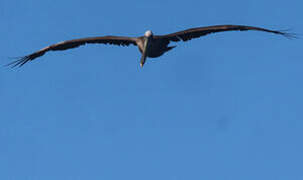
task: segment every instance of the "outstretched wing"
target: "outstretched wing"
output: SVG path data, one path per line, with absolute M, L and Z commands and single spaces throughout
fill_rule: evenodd
M 210 26 L 204 27 L 193 28 L 178 32 L 165 35 L 155 36 L 155 38 L 159 38 L 169 40 L 167 41 L 172 41 L 177 42 L 183 40 L 181 41 L 186 41 L 203 36 L 213 33 L 221 32 L 226 31 L 242 31 L 253 30 L 266 32 L 283 35 L 284 36 L 289 38 L 293 38 L 296 36 L 293 34 L 287 33 L 282 31 L 278 31 L 272 30 L 256 27 L 251 26 L 235 25 L 218 25 L 214 26 Z
M 59 43 L 51 45 L 33 53 L 26 56 L 20 58 L 8 64 L 8 66 L 12 65 L 13 67 L 18 66 L 20 67 L 29 61 L 33 60 L 43 55 L 47 52 L 50 51 L 65 50 L 78 47 L 82 45 L 93 43 L 97 43 L 108 44 L 118 45 L 127 46 L 131 44 L 136 45 L 136 42 L 137 38 L 128 37 L 114 36 L 105 36 L 101 37 L 94 37 L 77 39 L 59 42 Z

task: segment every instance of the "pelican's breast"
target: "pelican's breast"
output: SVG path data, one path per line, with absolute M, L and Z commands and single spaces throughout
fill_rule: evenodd
M 149 44 L 147 56 L 150 57 L 158 57 L 165 53 L 167 48 L 167 43 L 166 43 L 160 39 L 152 39 L 150 43 Z

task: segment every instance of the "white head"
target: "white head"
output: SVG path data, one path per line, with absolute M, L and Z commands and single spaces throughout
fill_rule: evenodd
M 144 36 L 147 37 L 151 37 L 153 34 L 151 30 L 149 30 L 145 32 Z

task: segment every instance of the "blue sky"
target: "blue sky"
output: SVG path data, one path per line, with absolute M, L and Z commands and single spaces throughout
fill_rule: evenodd
M 114 180 L 123 179 L 142 180 L 225 179 L 240 180 L 271 179 L 277 180 L 294 179 L 302 179 L 303 146 L 302 142 L 303 132 L 303 82 L 302 39 L 290 40 L 281 36 L 251 31 L 218 33 L 185 43 L 178 43 L 177 48 L 157 59 L 149 59 L 142 70 L 139 66 L 140 55 L 136 46 L 122 47 L 99 45 L 91 45 L 67 51 L 49 53 L 19 69 L 1 68 L 0 82 L 0 147 L 0 179 L 61 180 L 99 179 Z M 241 24 L 258 26 L 273 29 L 289 29 L 299 34 L 303 32 L 302 17 L 303 1 L 268 0 L 188 1 L 143 1 L 135 0 L 123 1 L 35 0 L 18 1 L 14 0 L 0 0 L 1 66 L 11 61 L 8 57 L 22 56 L 59 41 L 84 37 L 110 35 L 141 36 L 149 28 L 156 34 L 164 34 L 193 27 L 220 24 Z

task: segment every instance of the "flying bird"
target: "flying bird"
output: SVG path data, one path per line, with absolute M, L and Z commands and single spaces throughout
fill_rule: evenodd
M 186 41 L 213 33 L 221 32 L 226 31 L 244 31 L 251 30 L 260 31 L 282 35 L 288 38 L 292 38 L 296 36 L 293 34 L 282 31 L 271 30 L 258 27 L 249 26 L 241 25 L 214 25 L 216 26 L 199 27 L 164 35 L 155 35 L 149 30 L 145 32 L 144 36 L 136 37 L 110 36 L 93 37 L 77 39 L 69 40 L 60 42 L 46 47 L 26 56 L 20 58 L 8 64 L 14 67 L 18 66 L 21 67 L 26 63 L 44 55 L 47 51 L 58 51 L 65 50 L 78 47 L 82 45 L 89 44 L 107 44 L 125 46 L 129 46 L 130 44 L 138 46 L 138 48 L 141 53 L 140 65 L 142 68 L 146 61 L 147 57 L 151 58 L 155 58 L 160 56 L 176 47 L 177 46 L 168 46 L 171 42 Z

